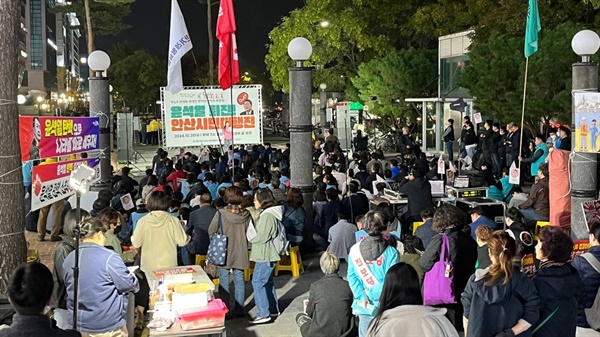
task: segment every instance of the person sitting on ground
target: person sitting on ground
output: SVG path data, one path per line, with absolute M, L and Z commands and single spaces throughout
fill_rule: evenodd
M 333 189 L 328 189 L 325 193 L 327 200 L 326 204 L 323 205 L 320 215 L 320 223 L 322 226 L 321 231 L 319 234 L 323 239 L 327 239 L 329 236 L 329 230 L 338 220 L 338 214 L 340 210 L 340 203 L 338 198 L 337 191 Z
M 282 222 L 286 230 L 287 237 L 290 242 L 291 246 L 296 246 L 303 242 L 303 232 L 305 224 L 305 220 L 306 214 L 303 206 L 304 202 L 302 192 L 297 188 L 290 188 L 287 194 L 284 209 L 283 218 Z
M 477 252 L 478 256 L 476 265 L 476 269 L 484 269 L 488 268 L 491 264 L 491 260 L 489 254 L 489 248 L 487 244 L 493 232 L 493 231 L 490 227 L 485 225 L 482 225 L 477 227 L 475 231 L 476 237 L 476 241 L 478 245 L 478 250 Z
M 516 248 L 515 260 L 514 262 L 516 266 L 520 267 L 523 256 L 534 253 L 534 238 L 533 234 L 526 226 L 523 222 L 523 219 L 521 214 L 517 208 L 509 208 L 506 213 L 505 222 L 507 227 L 506 231 L 516 242 Z
M 414 231 L 414 236 L 418 237 L 421 241 L 424 249 L 426 249 L 428 245 L 431 240 L 437 233 L 432 229 L 434 210 L 432 209 L 426 209 L 421 212 L 421 217 L 423 224 L 417 228 L 415 232 Z
M 134 190 L 136 186 L 140 185 L 139 184 L 136 180 L 130 177 L 129 175 L 131 171 L 131 168 L 127 167 L 123 167 L 121 170 L 122 173 L 121 178 L 121 185 L 125 190 L 128 193 L 133 193 L 131 194 L 134 195 L 136 194 L 131 192 L 135 191 Z
M 471 236 L 476 241 L 476 236 L 475 232 L 478 226 L 485 225 L 489 227 L 494 230 L 498 227 L 497 223 L 491 219 L 487 218 L 483 210 L 480 206 L 476 206 L 476 207 L 469 209 L 468 214 L 470 217 L 472 222 L 469 224 Z
M 541 261 L 538 269 L 532 280 L 537 290 L 541 300 L 540 311 L 540 318 L 549 318 L 545 323 L 537 322 L 535 329 L 534 337 L 566 336 L 576 337 L 577 316 L 578 300 L 581 286 L 577 270 L 568 262 L 571 258 L 571 254 L 573 247 L 573 242 L 569 235 L 560 227 L 547 226 L 541 229 L 538 236 L 539 240 L 536 246 L 536 258 Z
M 367 337 L 413 336 L 457 337 L 459 336 L 456 330 L 445 316 L 446 309 L 427 306 L 422 305 L 421 285 L 418 274 L 411 265 L 401 262 L 389 268 L 386 274 L 379 300 L 380 305 L 375 316 L 368 329 Z
M 438 169 L 437 161 L 433 161 L 428 163 L 428 171 L 425 176 L 426 179 L 429 180 L 439 180 Z
M 174 191 L 178 191 L 179 184 L 178 180 L 181 179 L 185 179 L 187 178 L 187 174 L 183 170 L 183 165 L 180 161 L 175 164 L 175 171 L 173 172 L 166 178 L 167 182 L 171 182 Z
M 280 179 L 276 178 L 271 181 L 271 188 L 273 195 L 275 199 L 278 204 L 282 204 L 285 202 L 286 198 L 286 193 L 285 189 L 281 189 L 280 187 L 281 183 L 280 184 Z
M 374 182 L 383 182 L 385 179 L 378 174 L 381 170 L 381 165 L 377 162 L 373 164 L 371 169 L 370 174 L 367 178 L 364 187 L 372 193 L 377 195 L 377 191 L 373 183 Z
M 424 277 L 424 273 L 419 264 L 419 260 L 425 249 L 421 240 L 417 237 L 412 235 L 407 235 L 403 243 L 404 247 L 404 251 L 400 257 L 400 261 L 410 265 L 415 269 L 419 278 L 419 282 L 422 284 Z
M 48 306 L 51 300 L 53 289 L 52 273 L 45 265 L 37 262 L 23 265 L 15 270 L 8 284 L 8 295 L 9 301 L 16 312 L 12 319 L 12 325 L 8 328 L 4 329 L 0 329 L 0 337 L 17 337 L 28 336 L 33 337 L 37 336 L 50 337 L 80 337 L 81 333 L 74 330 L 64 330 L 54 327 L 51 320 L 46 314 L 50 309 Z
M 539 164 L 538 174 L 539 180 L 533 184 L 528 197 L 525 202 L 518 206 L 524 218 L 533 221 L 548 221 L 550 208 L 549 201 L 549 177 L 548 164 L 546 163 Z
M 350 219 L 353 220 L 360 216 L 366 214 L 369 210 L 369 200 L 365 194 L 360 192 L 360 182 L 353 180 L 348 183 L 348 189 L 349 191 L 346 196 L 342 200 L 342 208 L 347 208 L 350 212 Z
M 523 192 L 522 188 L 519 186 L 514 186 L 510 192 L 512 196 L 511 200 L 509 201 L 508 208 L 518 207 L 520 205 L 526 201 L 528 196 L 527 194 Z
M 357 227 L 353 224 L 349 222 L 351 218 L 349 209 L 342 208 L 338 215 L 339 220 L 335 225 L 330 228 L 328 240 L 330 244 L 327 250 L 340 258 L 346 260 L 350 249 L 355 243 L 355 234 L 357 231 Z
M 147 183 L 149 178 L 153 175 L 153 170 L 151 169 L 146 169 L 145 173 L 146 175 L 140 180 L 139 187 L 142 191 L 144 187 L 145 187 Z
M 543 163 L 545 162 L 549 152 L 548 146 L 546 144 L 543 135 L 539 134 L 535 136 L 535 143 L 530 145 L 530 149 L 534 154 L 530 157 L 524 158 L 519 155 L 519 160 L 523 163 L 530 163 L 530 172 L 532 177 L 535 177 L 538 173 L 539 164 Z

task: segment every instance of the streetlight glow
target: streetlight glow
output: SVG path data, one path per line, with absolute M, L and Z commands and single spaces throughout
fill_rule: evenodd
M 39 104 L 40 103 L 43 101 L 43 97 L 39 96 L 36 98 L 36 100 Z
M 322 28 L 326 28 L 329 27 L 330 23 L 329 21 L 325 20 L 321 22 L 320 25 Z

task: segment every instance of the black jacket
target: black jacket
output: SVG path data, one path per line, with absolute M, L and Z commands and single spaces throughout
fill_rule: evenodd
M 54 287 L 52 297 L 52 302 L 51 306 L 55 308 L 67 309 L 66 301 L 67 297 L 66 290 L 63 278 L 63 262 L 70 253 L 75 250 L 75 240 L 64 235 L 60 244 L 56 249 L 53 260 L 53 275 Z
M 562 139 L 559 149 L 569 151 L 571 151 L 571 136 L 565 137 L 567 138 Z
M 408 196 L 408 215 L 415 217 L 420 217 L 421 212 L 424 210 L 433 208 L 433 203 L 431 191 L 431 186 L 428 180 L 423 177 L 416 177 L 412 180 L 404 179 L 399 188 L 399 192 Z
M 445 129 L 444 134 L 448 134 L 447 135 L 443 137 L 444 142 L 454 141 L 455 140 L 454 129 L 453 125 L 450 125 Z
M 469 278 L 475 270 L 475 266 L 477 258 L 477 247 L 475 241 L 466 233 L 461 230 L 452 228 L 445 231 L 448 236 L 450 248 L 450 257 L 453 264 L 454 272 L 454 293 L 457 300 L 464 289 Z M 438 234 L 432 238 L 420 259 L 419 263 L 424 272 L 430 271 L 434 264 L 440 260 L 440 255 L 442 240 L 442 235 Z
M 10 328 L 0 330 L 0 337 L 32 337 L 36 336 L 45 337 L 80 337 L 82 333 L 72 330 L 63 330 L 59 329 L 53 325 L 51 319 L 43 315 L 23 315 L 15 314 L 13 317 L 13 322 Z
M 366 214 L 369 210 L 369 201 L 366 195 L 362 193 L 356 193 L 346 197 L 342 201 L 342 209 L 350 211 L 351 218 L 350 221 L 351 223 L 355 223 L 355 219 L 359 216 Z
M 535 250 L 534 237 L 532 233 L 523 223 L 519 222 L 514 222 L 508 227 L 507 225 L 507 232 L 515 239 L 516 243 L 516 254 L 514 258 L 515 263 L 520 266 L 521 260 L 524 255 L 530 254 L 534 254 Z
M 461 298 L 465 316 L 468 320 L 467 336 L 494 337 L 496 334 L 512 327 L 521 319 L 533 324 L 538 321 L 540 300 L 534 285 L 526 275 L 515 269 L 507 284 L 502 285 L 501 281 L 492 286 L 485 285 L 486 280 L 482 278 L 488 270 L 478 270 L 469 279 Z M 519 335 L 519 337 L 532 337 L 531 328 Z
M 580 289 L 580 282 L 577 270 L 569 264 L 558 265 L 545 267 L 546 263 L 542 262 L 539 269 L 532 280 L 537 290 L 541 300 L 539 321 L 534 325 L 534 329 L 548 317 L 553 316 L 533 335 L 536 337 L 552 337 L 556 336 L 567 337 L 575 337 L 575 330 L 576 332 L 578 298 Z
M 510 149 L 510 153 L 516 161 L 516 158 L 520 155 L 521 151 L 520 150 L 521 135 L 521 131 L 520 129 L 512 133 L 510 140 L 511 142 Z M 523 143 L 526 144 L 526 139 L 523 139 Z
M 501 144 L 502 140 L 502 134 L 501 136 L 499 132 L 492 132 L 490 136 L 489 135 L 488 144 L 489 144 L 488 151 L 491 153 L 499 153 L 499 149 L 504 146 Z
M 489 248 L 487 244 L 477 248 L 477 269 L 484 269 L 488 268 L 491 264 L 491 259 L 489 255 Z
M 216 212 L 216 209 L 210 206 L 203 206 L 198 209 L 190 213 L 190 217 L 186 229 L 186 233 L 192 237 L 194 243 L 193 245 L 196 252 L 189 252 L 193 254 L 206 255 L 210 241 L 208 231 L 209 226 Z
M 488 150 L 489 150 L 491 138 L 492 134 L 494 133 L 492 129 L 491 128 L 487 130 L 484 129 L 483 131 L 480 135 L 481 149 L 485 151 Z
M 370 174 L 365 171 L 360 171 L 355 174 L 355 179 L 359 180 L 362 188 L 367 188 L 365 189 L 370 190 L 373 188 L 368 186 L 367 185 L 366 183 L 368 178 Z
M 352 328 L 352 313 L 351 306 L 354 298 L 347 281 L 343 280 L 338 274 L 326 275 L 321 279 L 311 284 L 310 288 L 307 311 L 307 315 L 311 317 L 312 321 L 308 324 L 303 325 L 300 330 L 303 337 L 337 337 L 342 335 Z
M 461 142 L 465 145 L 470 145 L 478 143 L 479 139 L 475 133 L 474 128 L 466 129 L 465 127 L 462 131 L 461 136 Z

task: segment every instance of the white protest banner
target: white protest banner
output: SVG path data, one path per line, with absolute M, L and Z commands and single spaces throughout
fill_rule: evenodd
M 513 162 L 509 169 L 509 183 L 517 185 L 521 184 L 520 183 L 520 169 L 516 167 L 516 166 L 515 162 Z

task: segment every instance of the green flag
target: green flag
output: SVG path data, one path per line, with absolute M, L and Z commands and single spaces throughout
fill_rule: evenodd
M 537 0 L 529 0 L 525 38 L 524 51 L 525 57 L 528 58 L 538 50 L 538 33 L 541 29 L 541 24 L 539 15 L 538 6 Z

